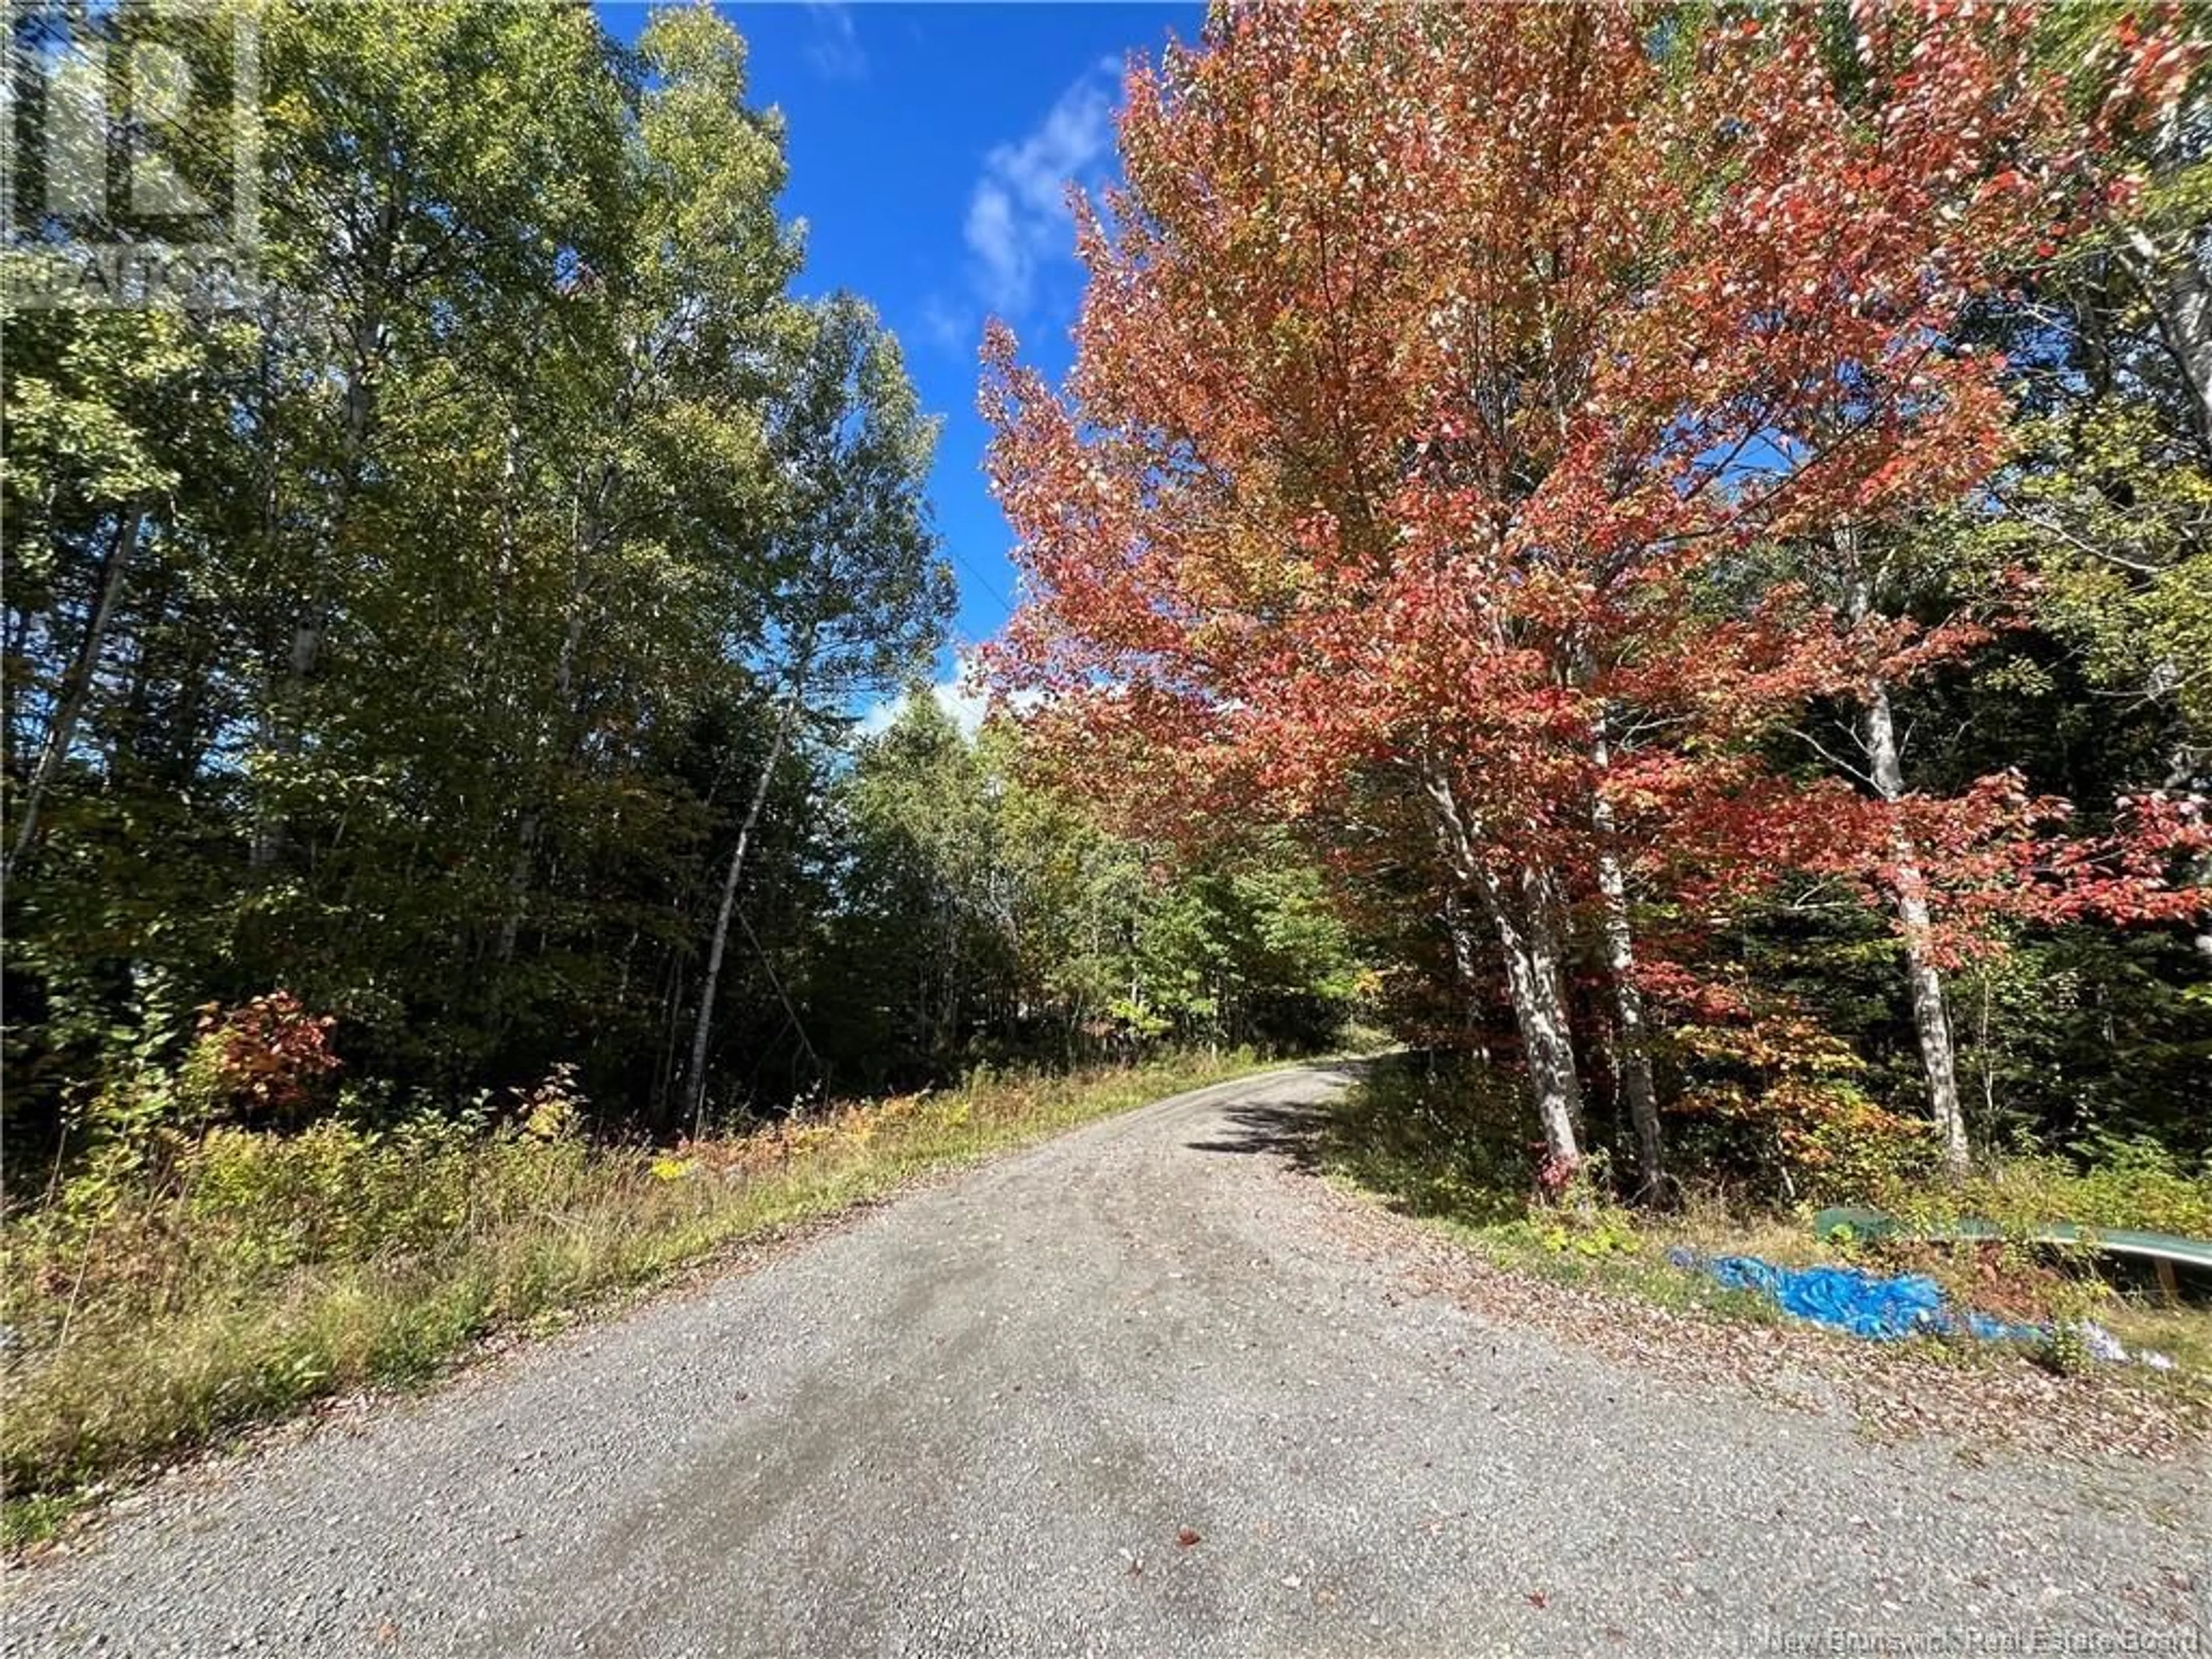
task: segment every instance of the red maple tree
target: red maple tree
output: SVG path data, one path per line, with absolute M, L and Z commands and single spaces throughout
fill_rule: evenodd
M 1120 131 L 1126 186 L 1076 207 L 1086 289 L 1073 372 L 1058 393 L 1019 364 L 1012 333 L 994 325 L 986 343 L 991 479 L 1018 538 L 1026 597 L 990 664 L 1000 684 L 1042 695 L 1030 723 L 1086 774 L 1167 815 L 1249 810 L 1387 835 L 1439 915 L 1478 920 L 1503 974 L 1553 1166 L 1577 1161 L 1583 1091 L 1565 976 L 1577 912 L 1598 941 L 1647 1179 L 1661 1159 L 1631 900 L 1638 883 L 1772 867 L 1773 851 L 1874 861 L 1888 830 L 1760 769 L 1754 744 L 1807 699 L 1942 656 L 1963 634 L 1923 635 L 1799 586 L 1743 586 L 1753 549 L 1834 539 L 1957 499 L 1995 464 L 2006 416 L 1994 360 L 1953 345 L 1961 310 L 2058 238 L 2098 196 L 2092 149 L 2029 53 L 2030 10 L 1933 4 L 1852 9 L 1856 39 L 1840 47 L 1811 7 L 1706 26 L 1681 13 L 1611 5 L 1427 7 L 1237 6 L 1217 14 L 1201 45 L 1131 73 Z

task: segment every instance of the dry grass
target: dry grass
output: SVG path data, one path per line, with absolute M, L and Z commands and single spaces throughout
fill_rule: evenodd
M 556 1123 L 499 1132 L 424 1122 L 377 1134 L 331 1123 L 292 1137 L 222 1130 L 6 1224 L 5 1413 L 0 1421 L 9 1541 L 20 1544 L 52 1528 L 71 1495 L 332 1395 L 434 1376 L 488 1334 L 562 1321 L 581 1304 L 652 1282 L 725 1249 L 879 1197 L 926 1173 L 960 1165 L 1163 1096 L 1255 1069 L 1250 1054 L 1177 1056 L 1140 1066 L 1071 1076 L 982 1079 L 958 1090 L 847 1107 L 800 1123 L 665 1152 L 591 1146 Z

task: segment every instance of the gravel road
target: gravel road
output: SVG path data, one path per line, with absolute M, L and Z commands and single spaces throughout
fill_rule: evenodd
M 6 1627 L 8 1653 L 484 1655 L 1437 1655 L 1885 1651 L 2028 1651 L 2212 1653 L 2212 1516 L 2203 1473 L 1968 1460 L 1940 1441 L 1872 1444 L 1847 1421 L 1636 1370 L 1413 1291 L 1389 1255 L 1333 1221 L 1343 1202 L 1285 1166 L 1279 1148 L 1344 1073 L 1307 1067 L 1167 1100 L 915 1194 L 798 1248 L 599 1326 L 518 1350 L 436 1392 L 250 1456 L 118 1516 L 80 1553 L 15 1574 Z

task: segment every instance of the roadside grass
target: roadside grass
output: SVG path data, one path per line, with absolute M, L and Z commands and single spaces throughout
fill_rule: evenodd
M 1158 1098 L 1261 1070 L 1268 1063 L 1243 1052 L 1174 1055 L 1131 1067 L 1060 1075 L 976 1076 L 958 1088 L 838 1108 L 803 1120 L 667 1150 L 591 1145 L 559 1102 L 504 1127 L 425 1118 L 377 1131 L 328 1121 L 292 1135 L 222 1127 L 168 1143 L 4 1224 L 0 1434 L 0 1541 L 17 1550 L 50 1535 L 81 1505 L 157 1463 L 340 1393 L 422 1382 L 447 1371 L 486 1335 L 556 1328 L 594 1303 L 653 1284 L 725 1250 L 880 1198 L 924 1174 L 961 1166 Z
M 2033 1247 L 2022 1242 L 1822 1241 L 1812 1232 L 1813 1200 L 1784 1207 L 1710 1188 L 1689 1190 L 1670 1212 L 1635 1211 L 1611 1200 L 1595 1182 L 1565 1204 L 1538 1199 L 1518 1102 L 1502 1076 L 1462 1068 L 1433 1067 L 1409 1056 L 1378 1062 L 1334 1107 L 1311 1158 L 1328 1178 L 1422 1224 L 1503 1270 L 1719 1319 L 1817 1330 L 1791 1319 L 1763 1296 L 1723 1288 L 1705 1274 L 1674 1266 L 1668 1253 L 1684 1247 L 1702 1257 L 1745 1254 L 1790 1267 L 1829 1263 L 1929 1274 L 1955 1303 L 2030 1323 L 2094 1320 L 2129 1347 L 2166 1354 L 2174 1370 L 2101 1366 L 2151 1389 L 2212 1394 L 2212 1309 L 2201 1301 L 2172 1305 L 2108 1281 L 2093 1250 Z M 2043 1220 L 2212 1236 L 2212 1180 L 2149 1167 L 2124 1150 L 2113 1165 L 2078 1171 L 2052 1158 L 2000 1164 L 1960 1187 L 1894 1181 L 1860 1193 L 1826 1194 L 1826 1201 L 1864 1203 L 1918 1223 L 1973 1216 L 2023 1232 Z M 1951 1368 L 2015 1365 L 2046 1357 L 2032 1346 L 1917 1338 L 1891 1347 Z

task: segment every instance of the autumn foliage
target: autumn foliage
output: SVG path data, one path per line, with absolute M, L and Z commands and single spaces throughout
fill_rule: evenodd
M 286 1115 L 311 1103 L 342 1065 L 330 1042 L 334 1017 L 310 1013 L 292 993 L 279 989 L 227 1010 L 211 1002 L 198 1011 L 195 1042 L 185 1068 L 190 1088 L 210 1110 L 249 1115 Z
M 2171 915 L 2170 857 L 2197 832 L 2154 807 L 2151 840 L 2081 849 L 2048 832 L 2065 812 L 2001 777 L 1940 800 L 1777 765 L 1776 743 L 1811 702 L 1853 707 L 1971 648 L 1987 616 L 1923 626 L 1869 602 L 1870 547 L 1973 490 L 2001 459 L 2008 414 L 2001 356 L 1960 342 L 1968 310 L 2127 198 L 2129 180 L 2099 162 L 2108 129 L 2172 96 L 2189 57 L 2154 27 L 2120 39 L 2112 97 L 2086 125 L 2032 54 L 2029 8 L 1853 5 L 1843 39 L 1830 9 L 1786 7 L 1721 21 L 1633 7 L 1498 4 L 1457 7 L 1235 6 L 1217 13 L 1201 45 L 1131 73 L 1120 131 L 1126 186 L 1076 205 L 1087 285 L 1073 368 L 1057 391 L 1023 366 L 1004 327 L 986 345 L 992 481 L 1017 536 L 1027 597 L 992 665 L 1001 686 L 1042 696 L 1031 727 L 1124 807 L 1190 826 L 1259 813 L 1304 824 L 1350 872 L 1394 872 L 1403 901 L 1452 931 L 1465 995 L 1504 984 L 1552 1157 L 1574 1163 L 1587 1070 L 1571 984 L 1589 971 L 1610 982 L 1612 1036 L 1634 1066 L 1651 996 L 1692 985 L 1701 922 L 1789 870 L 1834 875 L 1897 908 L 1922 952 L 1956 951 L 1988 914 L 2066 908 Z M 1656 1174 L 1656 1118 L 1642 1112 L 1647 1169 Z

